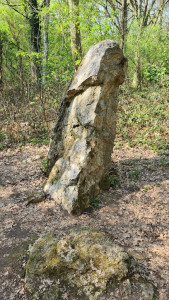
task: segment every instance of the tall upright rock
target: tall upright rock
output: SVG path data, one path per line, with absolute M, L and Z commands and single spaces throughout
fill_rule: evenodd
M 64 208 L 70 213 L 79 214 L 88 207 L 92 198 L 96 197 L 100 190 L 106 186 L 107 181 L 116 129 L 116 117 L 118 89 L 119 85 L 123 83 L 127 67 L 127 60 L 124 56 L 122 51 L 114 41 L 109 40 L 105 40 L 91 47 L 85 56 L 76 72 L 64 98 L 60 105 L 55 123 L 53 127 L 48 158 L 48 165 L 50 173 L 44 190 Z

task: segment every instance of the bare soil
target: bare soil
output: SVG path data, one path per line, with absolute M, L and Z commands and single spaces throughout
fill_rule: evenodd
M 25 252 L 21 249 L 24 249 L 26 244 L 41 234 L 50 231 L 60 231 L 78 226 L 90 226 L 95 227 L 110 234 L 113 240 L 122 246 L 137 259 L 145 272 L 145 276 L 158 288 L 160 300 L 169 300 L 169 188 L 169 165 L 167 156 L 159 156 L 151 151 L 140 148 L 131 149 L 125 146 L 120 150 L 115 150 L 112 156 L 113 161 L 110 172 L 111 178 L 118 177 L 115 181 L 116 184 L 107 191 L 102 193 L 98 196 L 99 202 L 98 207 L 87 209 L 81 216 L 77 217 L 68 215 L 64 210 L 51 199 L 47 197 L 43 202 L 27 205 L 28 196 L 36 191 L 42 191 L 44 183 L 46 179 L 42 169 L 42 160 L 47 153 L 47 146 L 38 147 L 29 145 L 19 149 L 9 149 L 1 152 L 0 163 L 0 218 L 1 222 L 0 241 L 0 300 L 21 299 L 26 300 L 27 298 L 24 287 Z

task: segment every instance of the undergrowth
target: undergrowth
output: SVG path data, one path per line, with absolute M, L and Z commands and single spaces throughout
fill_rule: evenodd
M 115 148 L 120 148 L 126 143 L 131 147 L 143 146 L 153 150 L 161 154 L 167 154 L 169 149 L 168 123 L 169 109 L 169 105 L 168 101 L 169 97 L 169 90 L 166 88 L 144 88 L 140 91 L 127 88 L 123 85 L 119 96 L 119 107 L 118 114 L 117 131 L 115 144 Z M 55 118 L 57 106 L 57 101 L 51 103 L 50 96 L 42 106 L 42 101 L 36 96 L 35 103 L 31 102 L 26 104 L 21 102 L 19 106 L 15 107 L 13 102 L 4 115 L 2 109 L 0 112 L 2 121 L 0 124 L 0 150 L 10 147 L 24 145 L 28 143 L 41 145 L 42 144 L 48 144 L 52 124 Z
M 168 101 L 169 95 L 169 90 L 165 89 L 159 89 L 155 90 L 153 88 L 149 89 L 142 89 L 142 91 L 130 91 L 130 93 L 124 93 L 120 95 L 120 99 L 118 115 L 117 130 L 116 140 L 115 147 L 119 148 L 126 143 L 131 147 L 145 146 L 161 154 L 167 154 L 169 150 L 169 134 L 168 127 L 169 105 Z

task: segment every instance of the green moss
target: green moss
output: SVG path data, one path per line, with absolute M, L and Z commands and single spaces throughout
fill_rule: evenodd
M 59 300 L 59 289 L 57 285 L 53 285 L 55 286 L 50 286 L 48 289 L 47 287 L 44 293 L 43 293 L 41 297 L 43 297 L 40 299 L 45 300 L 50 300 L 48 299 L 53 300 Z
M 52 184 L 52 185 L 60 179 L 56 176 L 56 173 L 53 168 L 50 173 L 47 181 L 46 184 Z
M 81 228 L 69 232 L 65 238 L 56 236 L 53 232 L 38 239 L 30 251 L 30 255 L 26 269 L 26 287 L 31 296 L 35 299 L 61 299 L 65 291 L 71 295 L 70 299 L 82 299 L 78 294 L 84 295 L 84 299 L 92 300 L 97 299 L 101 294 L 105 293 L 110 282 L 115 284 L 121 282 L 132 274 L 133 269 L 132 258 L 120 247 L 112 242 L 107 234 L 93 229 L 85 228 Z M 55 290 L 56 290 L 56 295 L 50 297 L 49 295 Z M 43 294 L 38 287 L 44 285 Z

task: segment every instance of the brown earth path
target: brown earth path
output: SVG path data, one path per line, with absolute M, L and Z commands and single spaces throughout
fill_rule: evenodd
M 26 243 L 35 237 L 50 230 L 61 231 L 67 228 L 75 227 L 80 225 L 85 226 L 92 226 L 109 233 L 115 241 L 121 245 L 138 260 L 145 272 L 145 276 L 156 285 L 159 291 L 159 300 L 169 300 L 169 188 L 169 164 L 167 156 L 159 156 L 153 152 L 141 148 L 133 149 L 126 147 L 120 150 L 115 150 L 112 156 L 113 160 L 112 167 L 110 171 L 112 178 L 118 177 L 115 187 L 111 187 L 109 191 L 103 193 L 98 196 L 99 204 L 97 208 L 91 208 L 78 217 L 70 216 L 66 213 L 52 200 L 47 198 L 42 202 L 26 206 L 28 195 L 32 192 L 41 190 L 45 180 L 42 169 L 42 160 L 47 153 L 47 146 L 38 147 L 29 145 L 19 149 L 11 149 L 2 151 L 0 158 L 0 300 L 27 299 L 24 289 L 24 274 L 25 260 L 18 257 L 24 248 Z

